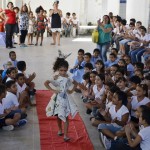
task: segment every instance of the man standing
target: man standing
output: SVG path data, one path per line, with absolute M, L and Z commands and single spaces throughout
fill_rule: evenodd
M 59 46 L 60 44 L 60 39 L 61 27 L 61 23 L 62 11 L 59 9 L 58 8 L 59 1 L 57 0 L 56 0 L 53 5 L 53 9 L 50 11 L 51 23 L 51 28 L 53 40 L 53 44 L 52 42 L 51 45 L 56 45 L 56 39 L 58 43 Z

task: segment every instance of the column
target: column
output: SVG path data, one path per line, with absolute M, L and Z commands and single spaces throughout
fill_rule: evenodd
M 130 18 L 134 18 L 138 21 L 142 21 L 143 25 L 146 27 L 148 26 L 149 16 L 150 10 L 150 6 L 149 8 L 150 4 L 150 0 L 127 0 L 127 4 L 126 9 L 127 9 L 126 12 L 126 17 L 129 22 Z

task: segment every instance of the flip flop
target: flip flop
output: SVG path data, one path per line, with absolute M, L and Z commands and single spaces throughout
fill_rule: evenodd
M 58 132 L 57 134 L 58 136 L 62 136 L 64 134 L 62 132 Z
M 70 141 L 70 139 L 71 138 L 67 137 L 65 138 L 64 139 L 65 143 L 66 142 Z

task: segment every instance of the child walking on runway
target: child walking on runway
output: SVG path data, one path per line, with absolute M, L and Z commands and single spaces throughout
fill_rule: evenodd
M 54 95 L 52 96 L 50 101 L 46 109 L 46 114 L 48 117 L 53 116 L 57 116 L 57 122 L 59 130 L 58 131 L 58 136 L 62 136 L 63 135 L 62 128 L 62 120 L 64 123 L 64 141 L 66 142 L 70 140 L 70 139 L 67 134 L 68 134 L 68 130 L 69 122 L 68 118 L 69 114 L 71 114 L 73 118 L 74 118 L 77 113 L 77 109 L 76 105 L 73 100 L 71 96 L 76 87 L 76 84 L 72 82 L 70 78 L 68 77 L 67 73 L 69 65 L 67 61 L 62 58 L 57 58 L 56 62 L 54 64 L 53 68 L 54 72 L 58 71 L 58 75 L 54 77 L 56 79 L 54 80 L 47 80 L 45 83 L 46 88 L 54 92 Z M 52 84 L 55 88 L 55 89 L 51 87 Z

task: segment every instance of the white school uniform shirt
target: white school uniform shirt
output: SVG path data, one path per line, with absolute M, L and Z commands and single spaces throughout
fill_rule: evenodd
M 112 101 L 108 101 L 108 99 L 106 99 L 105 110 L 107 112 L 113 104 Z
M 0 115 L 4 114 L 4 108 L 1 102 L 0 104 Z
M 127 107 L 123 105 L 122 106 L 116 113 L 116 108 L 115 110 L 116 106 L 117 105 L 112 105 L 109 110 L 110 116 L 111 114 L 111 118 L 113 121 L 116 117 L 118 121 L 121 121 L 122 120 L 122 116 L 128 113 L 129 113 L 129 111 Z M 118 125 L 119 124 L 113 123 L 112 123 L 114 126 L 120 128 L 118 127 L 123 127 Z
M 146 97 L 144 97 L 144 99 L 142 101 L 138 102 L 137 97 L 138 96 L 132 96 L 131 107 L 132 108 L 131 111 L 131 116 L 136 117 L 135 113 L 132 109 L 136 110 L 139 106 L 148 104 L 150 101 L 150 99 Z
M 10 92 L 7 92 L 6 96 L 7 97 L 3 98 L 2 103 L 4 107 L 4 109 L 8 109 L 15 106 L 18 107 L 19 105 L 18 99 L 16 95 Z
M 9 76 L 6 80 L 6 82 L 13 80 L 13 78 L 12 80 Z
M 21 86 L 17 83 L 16 82 L 17 88 L 17 96 L 19 99 L 19 95 L 25 90 L 27 86 L 25 82 L 23 85 L 24 86 Z
M 142 150 L 150 150 L 150 126 L 146 127 L 140 130 L 140 132 L 138 134 L 142 139 L 141 143 L 140 141 L 140 146 Z
M 95 98 L 100 98 L 101 100 L 103 96 L 105 91 L 105 87 L 104 84 L 100 90 L 99 92 L 98 89 L 97 85 L 94 85 L 93 88 L 93 93 L 94 91 Z
M 73 24 L 78 25 L 79 20 L 77 18 L 75 19 L 72 18 L 71 21 L 72 19 Z

